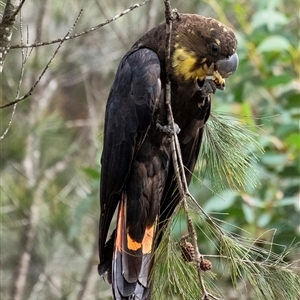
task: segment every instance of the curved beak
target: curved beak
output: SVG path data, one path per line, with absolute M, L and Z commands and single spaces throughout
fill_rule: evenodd
M 235 72 L 236 68 L 237 70 L 239 60 L 238 57 L 237 53 L 234 53 L 233 55 L 228 58 L 224 59 L 220 59 L 215 65 L 216 69 L 223 78 L 227 78 L 228 77 Z

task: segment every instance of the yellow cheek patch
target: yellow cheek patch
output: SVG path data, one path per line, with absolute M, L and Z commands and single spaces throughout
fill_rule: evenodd
M 187 51 L 186 50 L 181 48 L 176 48 L 172 58 L 172 66 L 175 71 L 176 76 L 183 76 L 185 80 L 194 79 L 198 79 L 203 80 L 205 77 L 208 69 L 207 65 L 204 65 L 196 70 L 195 67 L 197 60 L 195 53 Z M 202 62 L 203 62 L 207 59 L 203 59 Z

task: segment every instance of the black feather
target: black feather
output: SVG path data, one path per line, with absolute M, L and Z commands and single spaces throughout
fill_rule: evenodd
M 103 275 L 107 270 L 111 275 L 114 299 L 137 299 L 141 300 L 150 299 L 152 282 L 149 277 L 154 261 L 154 251 L 160 240 L 163 227 L 168 221 L 180 199 L 175 178 L 170 145 L 170 133 L 162 129 L 168 124 L 165 103 L 165 47 L 166 35 L 165 24 L 161 24 L 147 33 L 133 45 L 131 49 L 122 59 L 116 74 L 108 99 L 105 117 L 104 144 L 101 162 L 100 206 L 101 210 L 99 229 L 99 252 L 100 264 L 98 268 L 99 274 Z M 196 79 L 176 72 L 172 64 L 168 69 L 171 81 L 172 110 L 175 122 L 181 130 L 178 136 L 188 183 L 190 182 L 202 142 L 204 126 L 210 114 L 211 101 L 210 95 L 203 93 Z M 195 15 L 184 14 L 173 22 L 171 56 L 176 47 L 182 47 L 186 52 L 196 56 L 197 60 L 190 72 L 201 67 L 204 62 L 209 66 L 224 57 L 228 57 L 236 51 L 236 39 L 232 31 L 215 20 Z M 116 229 L 110 239 L 106 241 L 109 227 L 116 209 L 119 205 Z M 210 43 L 217 41 L 221 45 L 219 53 L 211 53 Z

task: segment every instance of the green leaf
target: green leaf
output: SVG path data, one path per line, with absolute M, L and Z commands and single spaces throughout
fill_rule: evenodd
M 244 214 L 244 216 L 246 220 L 249 224 L 253 224 L 255 220 L 255 216 L 254 209 L 248 205 L 243 203 L 242 205 L 242 209 Z
M 272 218 L 272 214 L 270 213 L 264 213 L 259 216 L 257 221 L 257 225 L 262 228 L 266 227 L 270 222 Z
M 285 139 L 285 143 L 289 146 L 292 146 L 298 148 L 296 149 L 300 149 L 300 134 L 298 133 L 292 133 Z
M 289 134 L 294 133 L 299 131 L 299 126 L 297 124 L 291 123 L 287 123 L 289 124 L 282 124 L 278 129 L 276 132 L 277 137 L 282 138 L 280 139 L 287 137 Z
M 300 176 L 299 170 L 296 165 L 292 165 L 290 166 L 286 166 L 281 172 L 280 171 L 278 175 L 282 178 L 296 177 L 299 178 Z
M 287 104 L 284 106 L 288 109 L 293 108 L 297 108 L 297 110 L 300 106 L 300 94 L 298 93 L 294 93 L 296 94 L 291 94 L 288 98 Z
M 273 35 L 266 38 L 258 45 L 257 50 L 257 51 L 261 53 L 266 52 L 281 52 L 289 49 L 291 46 L 290 42 L 284 37 L 282 36 L 277 35 Z
M 253 27 L 253 29 L 255 29 L 261 26 L 267 26 L 268 30 L 272 31 L 277 27 L 275 26 L 279 26 L 287 24 L 288 20 L 285 15 L 273 9 L 264 9 L 256 12 L 253 16 L 251 23 Z
M 292 81 L 293 79 L 293 77 L 289 75 L 285 74 L 280 74 L 282 75 L 272 76 L 263 81 L 263 85 L 266 87 L 272 87 L 280 85 L 284 85 Z
M 91 168 L 82 168 L 83 172 L 88 176 L 93 179 L 94 179 L 98 180 L 100 177 L 100 172 L 98 168 L 97 169 Z
M 284 198 L 279 201 L 276 202 L 276 207 L 280 207 L 294 205 L 296 207 L 297 207 L 299 200 L 299 196 L 297 195 L 298 196 L 286 197 Z
M 226 190 L 225 192 L 219 195 L 216 195 L 212 197 L 207 201 L 203 207 L 203 209 L 207 212 L 217 212 L 226 210 L 231 207 L 234 203 L 238 194 L 235 190 Z
M 262 163 L 263 163 L 269 166 L 274 166 L 283 165 L 287 159 L 286 154 L 282 154 L 272 153 L 268 152 L 270 153 L 266 153 L 261 159 Z

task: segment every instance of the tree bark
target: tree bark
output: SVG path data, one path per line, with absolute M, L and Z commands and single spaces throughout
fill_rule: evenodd
M 13 28 L 15 21 L 16 12 L 18 12 L 18 6 L 19 0 L 7 0 L 4 11 L 2 20 L 0 26 L 0 73 L 2 72 L 5 58 L 10 49 L 10 43 L 12 35 L 13 29 Z

